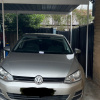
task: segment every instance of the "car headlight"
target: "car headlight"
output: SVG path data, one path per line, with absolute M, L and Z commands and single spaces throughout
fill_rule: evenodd
M 70 75 L 65 78 L 64 83 L 73 83 L 78 81 L 81 80 L 82 75 L 81 77 L 81 71 L 79 70 L 74 73 Z
M 13 81 L 13 78 L 11 74 L 10 74 L 1 67 L 0 68 L 0 78 L 6 81 Z

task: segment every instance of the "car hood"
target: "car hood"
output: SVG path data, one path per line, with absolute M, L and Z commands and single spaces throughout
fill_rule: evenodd
M 76 71 L 78 67 L 78 63 L 74 56 L 74 54 L 65 55 L 53 54 L 42 54 L 26 53 L 17 53 L 11 52 L 6 58 L 2 64 L 2 67 L 12 75 L 15 76 L 21 76 L 34 77 L 38 75 L 41 75 L 43 77 L 66 77 L 70 71 L 71 69 L 73 73 L 75 71 Z

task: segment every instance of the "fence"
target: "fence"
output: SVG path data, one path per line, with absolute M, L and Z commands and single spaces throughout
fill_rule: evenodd
M 61 34 L 65 36 L 70 43 L 70 32 L 68 31 L 56 31 L 56 34 Z
M 76 29 L 73 29 L 72 42 L 72 48 L 75 49 L 73 48 L 77 48 L 81 49 L 81 53 L 78 57 L 78 59 L 81 65 L 83 66 L 84 70 L 86 70 L 86 38 L 87 30 L 87 26 L 83 26 Z M 94 42 L 93 44 L 94 40 L 94 26 L 95 25 L 91 24 L 89 26 L 89 32 L 88 43 L 89 41 L 88 50 L 88 77 L 89 75 L 92 79 L 93 77 L 93 48 Z
M 43 28 L 35 29 L 27 27 L 28 28 L 23 29 L 23 33 L 53 33 L 53 28 Z
M 81 50 L 81 54 L 78 55 L 78 59 L 80 63 L 83 67 L 84 71 L 86 70 L 86 38 L 87 30 L 87 26 L 81 26 L 81 27 L 74 29 L 73 28 L 72 39 L 72 46 L 73 52 L 75 48 L 79 48 Z M 89 26 L 89 36 L 88 40 L 89 38 L 88 43 L 89 41 L 88 50 L 88 76 L 92 78 L 93 78 L 93 53 L 94 39 L 94 26 L 95 25 L 91 24 Z M 57 32 L 57 34 L 60 33 L 58 34 L 63 34 L 69 41 L 70 39 L 70 32 L 59 32 L 61 31 Z

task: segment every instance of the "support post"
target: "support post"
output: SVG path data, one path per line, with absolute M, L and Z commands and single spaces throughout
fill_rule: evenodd
M 5 46 L 5 29 L 4 16 L 4 4 L 3 0 L 2 1 L 2 16 L 3 28 L 3 49 Z M 3 55 L 5 59 L 5 51 L 3 52 L 4 54 Z
M 71 17 L 70 28 L 70 44 L 72 47 L 72 11 L 71 13 Z
M 18 27 L 18 12 L 17 15 L 17 42 L 19 37 L 18 34 L 19 36 Z
M 87 29 L 86 42 L 86 79 L 88 76 L 88 37 L 89 25 L 89 4 L 88 2 L 87 9 Z

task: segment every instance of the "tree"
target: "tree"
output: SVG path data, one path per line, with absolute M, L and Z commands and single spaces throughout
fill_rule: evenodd
M 61 20 L 62 16 L 60 15 L 52 15 L 52 17 L 55 22 L 54 23 L 58 22 L 56 23 L 59 25 L 61 25 L 62 18 Z
M 83 9 L 75 9 L 73 12 L 73 18 L 78 22 L 80 26 L 88 24 L 87 23 L 87 10 Z M 91 12 L 89 15 L 89 23 L 91 23 L 93 21 L 94 17 L 93 18 Z
M 45 15 L 40 14 L 42 15 L 36 14 L 30 14 L 32 15 L 25 14 L 27 15 L 23 14 L 21 14 L 17 17 L 19 17 L 19 21 L 18 19 L 19 25 L 18 24 L 19 28 L 19 32 L 23 32 L 24 28 L 28 27 L 35 28 L 39 28 L 40 27 L 40 23 L 44 20 L 45 16 Z M 16 31 L 17 24 L 16 15 L 17 14 L 5 14 L 5 20 L 6 30 L 11 32 L 12 31 Z
M 63 30 L 68 29 L 71 27 L 69 26 L 71 22 L 71 15 L 45 15 L 46 17 L 46 19 L 44 19 L 46 24 L 50 27 L 50 26 L 55 27 L 57 27 L 58 30 Z M 87 23 L 87 10 L 86 10 L 82 8 L 80 9 L 75 9 L 72 13 L 72 18 L 73 16 L 72 21 L 73 25 L 79 25 L 80 26 L 88 24 Z M 89 23 L 93 23 L 92 22 L 94 18 L 92 15 L 92 11 L 90 9 L 89 18 Z M 52 18 L 52 25 L 49 23 Z M 77 26 L 74 26 L 75 29 Z

